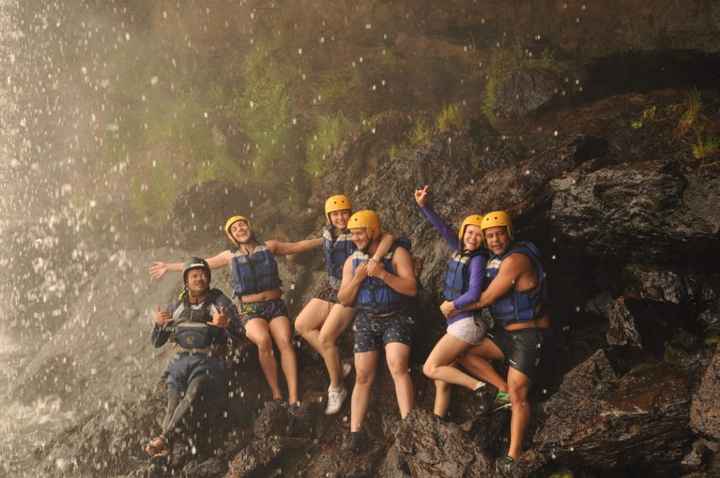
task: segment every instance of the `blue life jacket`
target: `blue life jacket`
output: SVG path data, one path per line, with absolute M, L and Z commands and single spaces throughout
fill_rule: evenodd
M 234 296 L 239 297 L 243 295 L 253 294 L 261 292 L 280 288 L 281 282 L 276 261 L 273 255 L 265 245 L 258 245 L 251 254 L 247 255 L 240 252 L 240 249 L 236 250 L 229 265 L 231 274 L 231 284 Z
M 403 310 L 408 304 L 410 297 L 399 293 L 390 287 L 383 281 L 378 278 L 372 277 L 366 277 L 361 284 L 356 297 L 354 307 L 375 315 L 380 315 Z M 385 270 L 394 274 L 395 270 L 392 261 L 395 251 L 402 243 L 396 241 L 393 245 L 388 253 L 382 259 Z M 370 256 L 360 250 L 356 250 L 352 255 L 352 265 L 353 275 L 359 265 L 367 262 Z
M 511 245 L 507 252 L 500 256 L 492 255 L 486 266 L 486 276 L 488 284 L 497 276 L 502 261 L 513 253 L 525 254 L 531 261 L 537 276 L 538 283 L 534 289 L 520 292 L 514 289 L 510 291 L 489 307 L 492 317 L 506 325 L 513 322 L 529 321 L 536 318 L 541 306 L 546 300 L 546 279 L 544 269 L 540 260 L 540 253 L 536 246 L 530 242 L 518 242 Z
M 347 258 L 355 252 L 356 248 L 351 239 L 351 234 L 349 230 L 345 230 L 340 232 L 337 237 L 333 238 L 332 226 L 329 226 L 324 229 L 322 237 L 322 243 L 326 269 L 330 284 L 334 289 L 339 289 L 342 278 L 342 272 L 344 264 Z
M 449 260 L 445 277 L 443 295 L 446 301 L 452 301 L 459 297 L 467 291 L 469 287 L 469 266 L 472 259 L 476 256 L 486 253 L 482 249 L 471 252 L 465 252 L 455 251 Z
M 173 314 L 173 339 L 181 348 L 188 349 L 206 348 L 216 344 L 222 343 L 226 340 L 223 332 L 220 328 L 207 324 L 212 321 L 212 313 L 211 309 L 215 304 L 215 299 L 223 293 L 217 289 L 211 289 L 208 294 L 205 301 L 201 304 L 193 306 L 189 302 L 185 296 L 180 304 L 175 310 Z

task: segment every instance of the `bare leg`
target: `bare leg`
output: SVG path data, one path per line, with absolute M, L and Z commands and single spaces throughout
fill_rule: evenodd
M 336 389 L 342 387 L 342 366 L 338 349 L 336 343 L 338 338 L 351 322 L 355 312 L 353 308 L 346 307 L 340 304 L 334 304 L 321 329 L 319 335 L 319 340 L 321 348 L 320 352 L 324 360 L 330 380 L 330 387 Z
M 333 304 L 314 297 L 307 303 L 298 316 L 295 322 L 295 329 L 311 346 L 315 350 L 319 353 L 322 353 L 319 337 L 321 328 L 326 320 Z
M 486 338 L 480 344 L 469 349 L 465 355 L 461 357 L 458 361 L 467 370 L 473 375 L 484 381 L 493 385 L 501 391 L 508 392 L 507 382 L 497 373 L 488 360 L 501 360 L 505 357 L 500 350 L 493 342 Z
M 270 333 L 280 352 L 281 364 L 288 386 L 288 404 L 294 404 L 299 400 L 298 393 L 298 369 L 296 352 L 291 340 L 291 329 L 289 319 L 283 316 L 272 318 L 269 324 Z
M 440 380 L 434 380 L 436 391 L 433 411 L 436 416 L 443 417 L 446 415 L 450 404 L 451 397 L 452 385 Z
M 522 445 L 524 437 L 530 418 L 530 406 L 527 398 L 529 387 L 529 379 L 525 374 L 511 367 L 508 372 L 508 385 L 510 398 L 512 406 L 512 411 L 510 437 L 510 443 L 508 451 L 508 455 L 514 459 L 518 459 L 522 452 Z
M 410 353 L 410 346 L 399 342 L 392 342 L 385 345 L 386 356 L 386 360 L 395 385 L 396 396 L 402 419 L 405 418 L 414 406 L 414 390 L 412 380 L 408 368 Z
M 356 432 L 360 431 L 367 411 L 370 395 L 371 388 L 374 381 L 380 352 L 374 351 L 369 352 L 355 353 L 356 380 L 351 399 L 351 419 L 350 432 Z
M 272 391 L 272 399 L 277 400 L 282 399 L 282 394 L 278 383 L 277 370 L 277 365 L 274 357 L 272 345 L 272 340 L 269 327 L 267 321 L 261 318 L 253 318 L 246 323 L 246 335 L 258 348 L 258 355 L 260 364 L 264 375 Z
M 469 346 L 471 345 L 449 334 L 446 334 L 440 339 L 431 352 L 426 361 L 423 367 L 423 372 L 427 377 L 437 381 L 440 380 L 448 383 L 462 386 L 470 390 L 474 390 L 483 383 L 479 381 L 451 365 Z

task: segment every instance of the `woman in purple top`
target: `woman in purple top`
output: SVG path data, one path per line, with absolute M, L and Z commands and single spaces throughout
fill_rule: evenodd
M 450 384 L 460 385 L 474 391 L 480 390 L 485 384 L 453 366 L 455 360 L 469 348 L 480 343 L 487 331 L 490 324 L 474 316 L 472 311 L 453 313 L 479 300 L 483 287 L 487 255 L 483 247 L 483 238 L 480 226 L 482 215 L 471 215 L 466 217 L 457 233 L 445 224 L 428 203 L 428 185 L 415 191 L 415 199 L 423 215 L 443 237 L 453 251 L 445 277 L 443 295 L 445 299 L 440 308 L 444 315 L 449 317 L 447 331 L 435 346 L 423 366 L 423 373 L 436 382 L 436 394 L 434 408 L 435 415 L 443 417 L 448 409 L 450 397 Z

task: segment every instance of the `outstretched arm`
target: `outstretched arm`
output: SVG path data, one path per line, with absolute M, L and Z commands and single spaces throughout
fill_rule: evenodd
M 180 272 L 183 270 L 184 264 L 183 262 L 169 262 L 155 261 L 150 266 L 149 271 L 152 279 L 160 279 L 167 271 Z M 206 259 L 210 268 L 215 269 L 226 266 L 229 262 L 232 255 L 228 249 L 212 257 Z
M 315 239 L 310 239 L 293 242 L 284 242 L 273 240 L 266 241 L 266 245 L 273 254 L 282 256 L 305 252 L 318 247 L 322 245 L 322 238 L 317 238 Z

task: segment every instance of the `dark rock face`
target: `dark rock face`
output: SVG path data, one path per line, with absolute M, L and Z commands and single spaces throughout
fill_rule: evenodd
M 438 422 L 432 413 L 422 410 L 414 410 L 401 424 L 396 436 L 396 446 L 401 458 L 406 465 L 413 477 L 474 477 L 489 476 L 491 468 L 491 461 L 475 442 L 456 425 Z
M 541 69 L 522 69 L 511 72 L 501 83 L 494 92 L 495 100 L 493 113 L 500 118 L 507 119 L 518 119 L 536 111 L 549 103 L 558 93 L 562 86 L 562 81 L 558 73 Z
M 690 416 L 690 422 L 692 429 L 698 433 L 711 437 L 717 440 L 720 439 L 720 405 L 717 400 L 720 400 L 720 354 L 716 351 L 704 374 L 699 388 L 693 397 Z
M 626 251 L 630 256 L 626 260 L 635 258 L 647 261 L 651 259 L 668 260 L 667 252 L 673 247 L 678 250 L 686 248 L 691 244 L 708 243 L 717 231 L 720 223 L 705 218 L 709 203 L 698 204 L 696 208 L 681 201 L 688 181 L 684 175 L 672 170 L 667 163 L 660 161 L 652 161 L 642 164 L 625 164 L 588 173 L 576 172 L 551 182 L 551 188 L 554 192 L 551 213 L 556 219 L 565 225 L 565 233 L 574 238 L 586 241 L 593 250 L 613 256 L 619 250 Z M 708 200 L 717 201 L 720 197 L 712 197 Z
M 683 372 L 661 363 L 643 363 L 620 375 L 615 372 L 605 352 L 599 350 L 594 356 L 566 375 L 558 392 L 546 403 L 544 424 L 533 439 L 534 448 L 550 461 L 562 464 L 609 468 L 620 466 L 670 463 L 683 457 L 691 436 L 688 424 L 690 397 L 687 378 Z

